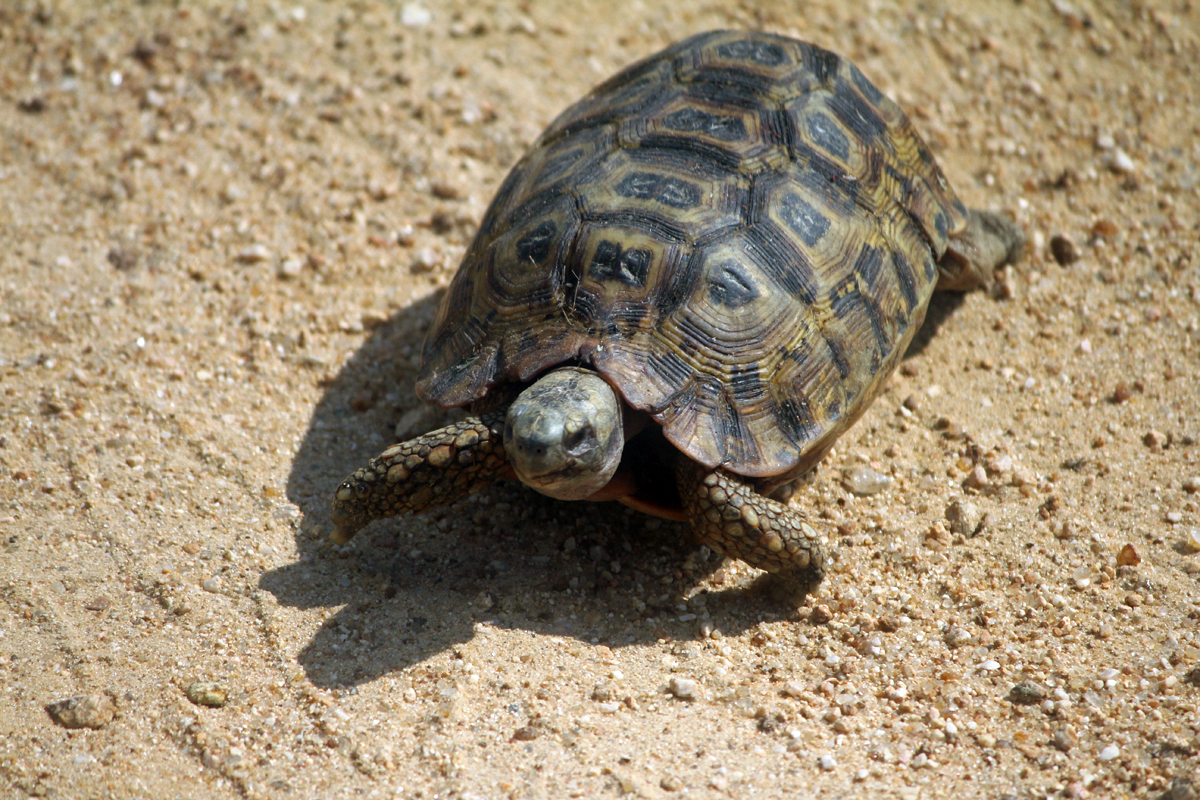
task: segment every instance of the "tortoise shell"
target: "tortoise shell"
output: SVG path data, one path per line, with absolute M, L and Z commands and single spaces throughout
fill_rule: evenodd
M 436 315 L 425 343 L 417 390 L 422 399 L 450 408 L 478 400 L 496 385 L 528 381 L 562 363 L 588 363 L 608 380 L 631 406 L 651 414 L 672 444 L 696 462 L 779 484 L 809 467 L 869 405 L 919 327 L 937 278 L 936 263 L 968 216 L 906 115 L 847 60 L 811 44 L 766 33 L 718 31 L 691 37 L 618 73 L 560 115 L 526 153 L 501 186 Z

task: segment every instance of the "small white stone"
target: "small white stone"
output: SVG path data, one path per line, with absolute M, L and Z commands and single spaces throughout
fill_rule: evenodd
M 837 764 L 835 757 L 829 753 L 821 756 L 818 760 L 819 767 L 825 771 L 831 771 L 836 768 Z
M 280 266 L 279 275 L 282 278 L 289 279 L 297 277 L 302 273 L 303 267 L 303 263 L 300 259 L 294 258 L 284 259 Z
M 242 263 L 251 264 L 261 262 L 270 258 L 271 254 L 269 250 L 265 245 L 260 244 L 256 244 L 242 250 L 237 256 L 237 260 Z
M 404 6 L 401 11 L 401 24 L 407 27 L 422 27 L 428 25 L 432 20 L 432 12 L 419 3 L 413 2 Z
M 672 677 L 668 686 L 669 691 L 677 698 L 682 700 L 691 701 L 697 699 L 699 695 L 699 687 L 696 681 L 688 678 Z
M 431 248 L 421 248 L 413 254 L 412 270 L 420 272 L 427 272 L 432 270 L 439 266 L 441 260 L 435 250 Z
M 1200 552 L 1200 528 L 1194 527 L 1190 527 L 1184 533 L 1182 544 L 1184 549 L 1191 553 Z
M 995 453 L 986 461 L 986 468 L 989 473 L 996 474 L 1007 473 L 1011 471 L 1013 467 L 1013 461 L 1010 455 L 1002 453 Z
M 843 470 L 843 486 L 852 493 L 858 496 L 868 496 L 876 494 L 890 486 L 893 481 L 891 477 L 880 473 L 869 467 L 861 464 L 850 466 Z
M 1115 172 L 1126 175 L 1136 172 L 1137 168 L 1135 163 L 1131 157 L 1121 148 L 1117 146 L 1112 152 L 1110 167 Z
M 973 642 L 973 638 L 971 633 L 965 629 L 959 626 L 952 626 L 944 635 L 944 640 L 947 646 L 954 649 Z
M 1110 761 L 1116 758 L 1120 755 L 1120 748 L 1114 744 L 1110 744 L 1102 749 L 1098 756 L 1101 761 Z

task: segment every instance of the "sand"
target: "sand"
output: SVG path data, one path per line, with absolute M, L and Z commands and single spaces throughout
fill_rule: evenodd
M 0 6 L 0 796 L 61 798 L 608 797 L 1194 797 L 1200 746 L 1200 146 L 1200 10 L 1191 2 L 871 2 L 856 11 L 841 3 L 428 3 L 17 3 Z M 542 127 L 570 102 L 622 66 L 688 34 L 715 27 L 760 28 L 803 37 L 846 55 L 911 115 L 965 202 L 1012 215 L 1030 235 L 1032 251 L 989 291 L 936 301 L 918 344 L 871 409 L 794 497 L 837 555 L 827 578 L 799 609 L 780 605 L 749 570 L 696 547 L 683 528 L 616 507 L 555 503 L 508 483 L 424 516 L 377 523 L 345 547 L 330 545 L 329 498 L 340 478 L 396 439 L 441 423 L 448 413 L 424 410 L 412 393 L 422 334 L 497 184 Z M 843 481 L 863 470 L 882 490 L 859 497 Z

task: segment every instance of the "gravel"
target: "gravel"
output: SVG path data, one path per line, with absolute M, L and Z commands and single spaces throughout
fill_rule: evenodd
M 911 115 L 963 203 L 1013 216 L 1030 234 L 1031 251 L 987 292 L 938 296 L 879 400 L 841 436 L 789 501 L 829 540 L 827 576 L 794 608 L 746 565 L 697 556 L 684 526 L 611 504 L 557 503 L 503 481 L 456 505 L 374 525 L 346 548 L 327 545 L 331 485 L 391 441 L 398 420 L 418 431 L 452 418 L 414 397 L 424 334 L 495 189 L 545 123 L 617 68 L 701 27 L 746 24 L 722 4 L 356 3 L 17 3 L 0 24 L 5 156 L 0 162 L 0 364 L 5 391 L 0 439 L 1 791 L 32 796 L 190 797 L 503 796 L 804 796 L 959 797 L 1187 797 L 1196 736 L 1200 495 L 1195 396 L 1200 297 L 1194 47 L 1200 7 L 1175 4 L 947 4 L 931 12 L 915 3 L 773 5 L 768 27 L 802 32 L 849 56 Z M 859 464 L 892 481 L 874 495 L 845 488 L 841 467 Z M 696 212 L 728 214 L 741 202 L 769 217 L 755 184 Z M 886 334 L 905 295 L 871 310 L 844 286 L 847 313 L 880 313 Z M 224 688 L 225 706 L 199 705 L 184 695 L 191 681 Z M 692 258 L 692 238 L 671 231 L 671 257 Z M 46 707 L 76 696 L 79 711 L 56 720 Z M 1011 692 L 1026 681 L 1046 691 L 1021 705 Z M 827 412 L 838 394 L 811 392 Z
M 64 728 L 73 729 L 87 728 L 100 729 L 112 722 L 116 713 L 116 707 L 111 697 L 102 693 L 80 695 L 48 704 L 45 709 L 54 722 Z

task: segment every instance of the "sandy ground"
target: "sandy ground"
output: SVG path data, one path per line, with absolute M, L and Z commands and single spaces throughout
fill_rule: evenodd
M 8 1 L 0 9 L 0 796 L 69 798 L 516 797 L 1193 797 L 1200 751 L 1200 146 L 1200 12 L 1194 2 L 871 2 L 856 12 L 837 2 L 518 4 L 326 2 L 135 4 Z M 503 484 L 446 510 L 375 525 L 345 548 L 328 545 L 330 493 L 342 476 L 394 440 L 446 418 L 422 409 L 411 393 L 422 333 L 494 189 L 520 153 L 555 114 L 610 72 L 680 37 L 712 27 L 755 27 L 801 36 L 847 55 L 912 115 L 966 202 L 1014 214 L 1032 237 L 1034 251 L 990 292 L 936 302 L 920 346 L 793 501 L 818 523 L 838 557 L 827 579 L 799 611 L 779 607 L 747 568 L 710 558 L 677 527 L 615 508 L 554 503 Z M 843 470 L 864 465 L 893 479 L 881 493 L 861 498 L 843 488 Z

